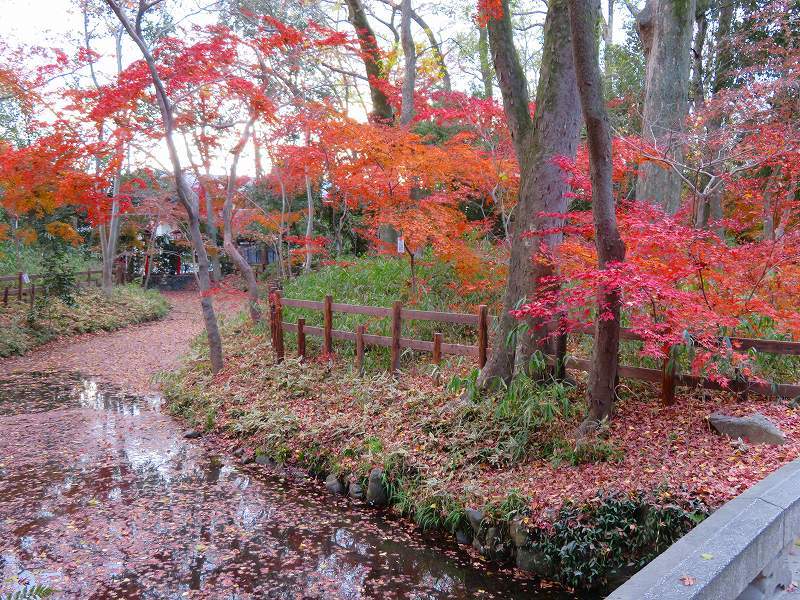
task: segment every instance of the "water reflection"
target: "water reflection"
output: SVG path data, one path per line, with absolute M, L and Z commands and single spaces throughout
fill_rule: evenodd
M 37 582 L 56 589 L 63 598 L 347 598 L 567 598 L 564 594 L 541 589 L 512 571 L 477 569 L 463 553 L 437 538 L 422 536 L 403 521 L 332 496 L 301 475 L 254 466 L 242 468 L 204 448 L 203 444 L 183 439 L 173 420 L 160 413 L 158 399 L 132 396 L 72 373 L 30 373 L 0 381 L 0 594 Z

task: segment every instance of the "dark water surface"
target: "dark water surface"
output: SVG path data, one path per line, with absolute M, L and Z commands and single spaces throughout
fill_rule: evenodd
M 206 442 L 185 440 L 175 420 L 160 413 L 159 397 L 133 397 L 75 374 L 36 373 L 0 379 L 0 596 L 38 582 L 56 590 L 55 598 L 228 598 L 506 598 L 565 599 L 573 596 L 551 589 L 543 589 L 517 571 L 492 569 L 439 536 L 422 534 L 407 522 L 332 495 L 301 474 L 255 465 L 239 466 L 233 458 L 217 455 Z

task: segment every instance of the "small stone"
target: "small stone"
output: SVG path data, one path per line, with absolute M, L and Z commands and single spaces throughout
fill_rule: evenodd
M 509 528 L 509 534 L 514 545 L 519 548 L 526 545 L 529 541 L 529 536 L 528 529 L 524 522 L 523 517 L 517 516 L 510 521 Z
M 516 566 L 520 569 L 534 574 L 540 577 L 545 578 L 551 576 L 549 564 L 545 557 L 542 553 L 537 552 L 524 548 L 518 548 L 516 554 Z
M 343 485 L 339 479 L 335 474 L 330 474 L 325 481 L 325 487 L 331 492 L 335 494 L 339 495 L 343 494 L 345 490 Z
M 202 432 L 195 430 L 191 430 L 186 433 L 182 436 L 186 439 L 196 439 L 202 436 Z
M 740 438 L 751 444 L 767 444 L 780 445 L 786 443 L 786 436 L 778 427 L 762 414 L 756 413 L 743 417 L 736 417 L 714 412 L 708 417 L 709 423 L 713 430 L 720 434 L 735 439 Z
M 237 447 L 233 452 L 233 456 L 240 458 L 245 454 L 245 449 L 241 447 Z
M 351 480 L 348 487 L 348 495 L 352 498 L 359 500 L 364 500 L 365 498 L 364 490 L 362 485 L 356 481 Z
M 388 492 L 383 481 L 383 469 L 376 467 L 369 473 L 367 492 L 367 501 L 371 504 L 378 506 L 382 506 L 388 504 Z
M 472 532 L 470 531 L 457 530 L 455 534 L 457 543 L 466 545 L 472 543 L 473 537 Z
M 254 459 L 252 455 L 244 455 L 246 456 L 242 456 L 240 460 L 240 464 L 245 465 L 250 464 L 254 462 Z
M 731 440 L 731 445 L 737 452 L 741 453 L 745 453 L 749 450 L 749 446 L 740 437 L 735 440 Z
M 273 464 L 273 462 L 267 455 L 263 454 L 258 454 L 255 458 L 255 462 L 260 465 L 269 465 Z
M 465 511 L 465 515 L 473 530 L 475 534 L 479 534 L 481 523 L 484 518 L 484 514 L 482 511 L 475 509 L 467 508 Z

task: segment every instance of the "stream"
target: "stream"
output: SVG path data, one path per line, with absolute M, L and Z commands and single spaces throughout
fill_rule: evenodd
M 160 396 L 136 397 L 75 373 L 50 372 L 12 375 L 0 380 L 0 598 L 38 583 L 55 591 L 51 598 L 112 599 L 116 598 L 145 599 L 204 598 L 235 600 L 251 598 L 532 598 L 538 600 L 564 600 L 575 596 L 537 583 L 519 571 L 490 566 L 439 534 L 424 534 L 408 521 L 328 493 L 320 483 L 298 472 L 253 464 L 241 466 L 235 458 L 214 451 L 210 440 L 186 440 L 177 421 L 162 412 Z

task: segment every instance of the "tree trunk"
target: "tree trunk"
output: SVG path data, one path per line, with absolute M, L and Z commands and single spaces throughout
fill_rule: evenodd
M 212 267 L 211 277 L 214 282 L 218 282 L 222 279 L 220 258 L 218 253 L 217 230 L 214 213 L 213 198 L 211 194 L 205 193 L 206 213 L 206 225 L 207 235 L 210 241 L 210 245 L 213 250 L 211 255 Z
M 592 186 L 592 203 L 595 237 L 599 267 L 604 270 L 609 264 L 624 261 L 625 246 L 618 232 L 612 186 L 612 151 L 610 129 L 603 93 L 601 74 L 594 26 L 600 11 L 600 0 L 569 0 L 570 18 L 577 80 L 586 129 L 590 160 L 590 171 Z M 612 410 L 618 371 L 618 359 L 620 324 L 620 293 L 618 289 L 599 289 L 598 294 L 598 314 L 595 320 L 594 345 L 589 383 L 589 413 L 582 430 L 586 431 L 594 424 L 609 416 Z
M 250 129 L 255 120 L 254 116 L 245 126 L 245 129 L 233 154 L 223 210 L 223 225 L 224 229 L 223 242 L 226 253 L 235 262 L 242 273 L 248 289 L 248 301 L 251 320 L 255 323 L 261 320 L 261 312 L 258 305 L 259 297 L 257 283 L 252 267 L 238 250 L 234 242 L 232 229 L 233 199 L 236 193 L 236 185 L 238 161 L 242 150 L 249 136 Z
M 304 267 L 304 272 L 310 272 L 312 264 L 312 253 L 311 240 L 313 236 L 314 207 L 312 190 L 310 177 L 306 173 L 305 178 L 305 182 L 307 198 L 307 213 L 306 236 L 306 253 Z
M 684 122 L 688 108 L 688 91 L 692 35 L 695 13 L 696 0 L 647 0 L 645 7 L 636 17 L 637 25 L 644 49 L 647 63 L 642 132 L 644 142 L 654 147 L 658 155 L 674 163 L 682 163 L 684 156 L 682 135 Z M 649 160 L 641 166 L 636 187 L 636 200 L 659 205 L 669 214 L 674 214 L 680 206 L 681 178 L 674 170 Z
M 607 0 L 607 16 L 605 25 L 603 38 L 604 42 L 604 51 L 603 55 L 604 61 L 604 76 L 606 81 L 606 85 L 611 86 L 612 71 L 610 58 L 610 51 L 613 45 L 614 13 L 614 0 Z
M 696 0 L 697 4 L 696 9 L 696 29 L 692 49 L 692 72 L 690 90 L 692 102 L 695 110 L 704 104 L 705 100 L 703 54 L 708 27 L 707 11 L 708 13 L 708 0 Z
M 487 27 L 478 25 L 479 34 L 478 48 L 481 76 L 484 90 L 483 95 L 484 99 L 493 99 L 493 74 L 489 57 L 489 45 Z
M 212 372 L 216 373 L 223 368 L 222 344 L 212 300 L 208 258 L 200 228 L 198 200 L 185 180 L 174 138 L 174 131 L 172 106 L 158 71 L 156 63 L 138 28 L 147 5 L 140 3 L 140 12 L 136 21 L 136 29 L 127 17 L 122 7 L 114 0 L 106 1 L 134 42 L 139 48 L 147 65 L 155 91 L 164 126 L 165 140 L 173 169 L 177 197 L 187 214 L 191 239 L 198 265 L 198 283 L 201 300 L 201 308 L 207 334 Z
M 348 19 L 354 28 L 358 39 L 367 75 L 372 103 L 372 111 L 370 115 L 371 120 L 387 123 L 391 123 L 394 117 L 392 108 L 384 92 L 380 89 L 378 82 L 386 77 L 381 59 L 378 45 L 361 0 L 345 0 L 348 7 Z
M 442 86 L 444 91 L 448 93 L 452 92 L 452 86 L 449 71 L 446 64 L 444 55 L 442 51 L 441 45 L 437 39 L 433 31 L 423 19 L 412 8 L 411 13 L 411 17 L 422 29 L 428 38 L 430 46 L 436 57 L 442 79 Z
M 402 0 L 401 5 L 401 41 L 404 57 L 404 75 L 402 85 L 402 91 L 400 125 L 407 126 L 412 121 L 414 114 L 414 97 L 416 73 L 416 51 L 411 31 L 411 17 L 412 11 L 411 0 Z
M 580 115 L 572 51 L 569 44 L 570 32 L 566 0 L 551 0 L 545 22 L 543 54 L 534 117 L 530 117 L 527 84 L 513 44 L 508 1 L 504 2 L 502 19 L 490 21 L 488 25 L 489 36 L 506 116 L 512 135 L 521 173 L 519 199 L 510 225 L 511 251 L 508 277 L 501 314 L 495 334 L 492 354 L 481 374 L 480 383 L 482 387 L 499 378 L 508 381 L 522 368 L 526 367 L 536 346 L 532 333 L 513 336 L 521 323 L 508 313 L 533 295 L 541 277 L 553 274 L 553 257 L 558 251 L 562 236 L 559 232 L 536 238 L 525 236 L 529 232 L 560 227 L 563 223 L 560 218 L 540 217 L 540 213 L 564 213 L 566 209 L 566 186 L 563 173 L 552 161 L 557 156 L 575 157 L 578 138 Z M 534 250 L 545 247 L 534 259 Z M 542 324 L 529 322 L 529 329 Z M 537 338 L 548 332 L 540 331 Z M 507 342 L 515 337 L 513 345 Z

